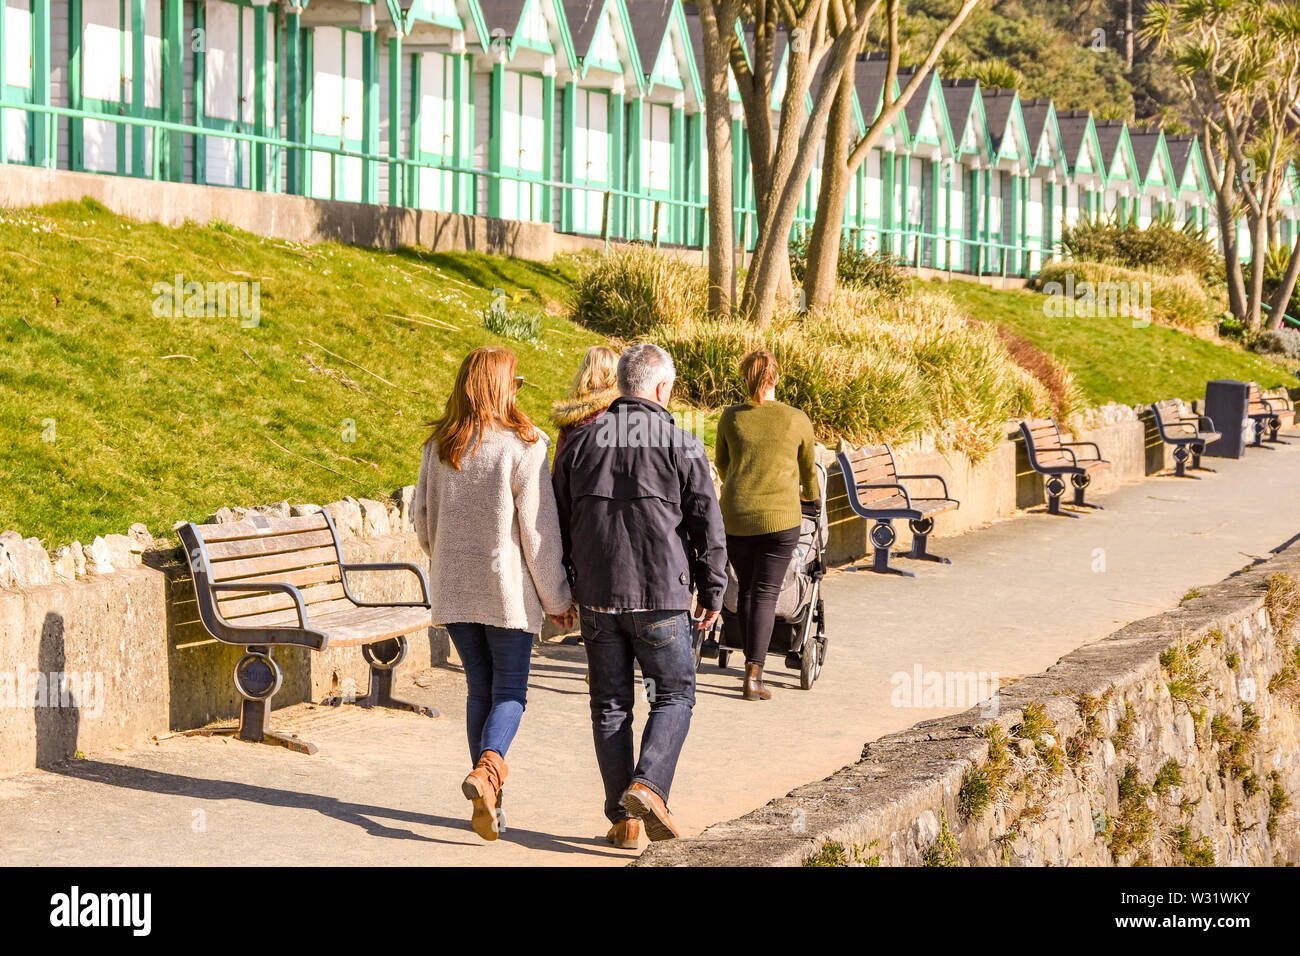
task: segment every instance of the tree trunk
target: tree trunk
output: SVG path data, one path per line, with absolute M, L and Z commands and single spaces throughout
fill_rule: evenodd
M 850 60 L 832 106 L 825 139 L 826 147 L 816 215 L 809 245 L 803 286 L 806 309 L 811 313 L 829 305 L 837 284 L 839 259 L 842 240 L 844 211 L 852 176 L 847 163 L 853 119 L 852 99 L 855 77 L 854 63 Z
M 701 3 L 698 8 L 704 42 L 705 64 L 705 117 L 709 189 L 708 200 L 709 253 L 708 258 L 708 315 L 715 320 L 730 316 L 733 309 L 732 295 L 735 265 L 734 261 L 735 239 L 732 123 L 730 114 L 729 67 L 730 40 L 724 40 L 714 12 L 721 14 L 723 23 L 735 22 L 730 3 L 718 4 Z
M 1288 267 L 1281 283 L 1270 300 L 1270 309 L 1268 327 L 1274 329 L 1282 328 L 1285 314 L 1300 274 L 1300 238 L 1292 251 Z
M 1125 61 L 1128 71 L 1133 70 L 1135 60 L 1134 39 L 1134 0 L 1126 0 L 1125 7 Z
M 1214 182 L 1216 198 L 1216 216 L 1218 220 L 1220 240 L 1223 250 L 1229 299 L 1229 307 L 1232 314 L 1238 321 L 1247 324 L 1247 307 L 1245 291 L 1238 253 L 1236 223 L 1227 200 L 1226 192 L 1231 182 L 1231 170 L 1225 169 L 1223 175 L 1224 185 Z
M 1267 250 L 1266 224 L 1262 216 L 1254 216 L 1254 222 L 1250 223 L 1252 248 L 1250 281 L 1247 298 L 1248 316 L 1247 327 L 1253 331 L 1261 327 L 1264 269 Z

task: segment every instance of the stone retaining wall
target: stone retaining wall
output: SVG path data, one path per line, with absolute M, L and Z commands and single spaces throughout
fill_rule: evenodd
M 32 587 L 0 588 L 0 773 L 31 769 L 71 757 L 74 753 L 137 744 L 155 733 L 198 727 L 214 721 L 237 718 L 240 700 L 230 677 L 243 648 L 222 644 L 208 636 L 200 623 L 188 568 L 179 549 L 145 552 L 144 562 L 103 572 L 91 566 L 83 578 Z M 284 671 L 284 684 L 273 700 L 276 707 L 323 698 L 346 690 L 365 691 L 370 674 L 357 647 L 331 648 L 319 653 L 296 647 L 276 649 Z M 361 504 L 349 499 L 331 506 L 347 562 L 428 562 L 413 535 L 398 525 L 377 528 L 363 521 Z M 373 600 L 412 600 L 420 598 L 419 585 L 410 574 L 354 575 L 359 598 Z M 432 666 L 448 661 L 449 641 L 441 628 L 408 637 L 410 650 L 403 668 Z M 49 674 L 73 675 L 68 682 L 56 676 L 63 707 L 50 706 Z
M 1077 649 L 1043 673 L 1017 681 L 980 709 L 919 724 L 866 745 L 861 761 L 736 820 L 714 825 L 697 837 L 652 845 L 637 865 L 1268 865 L 1300 862 L 1300 641 L 1300 549 L 1299 544 L 1184 601 L 1174 610 L 1131 624 L 1103 640 Z

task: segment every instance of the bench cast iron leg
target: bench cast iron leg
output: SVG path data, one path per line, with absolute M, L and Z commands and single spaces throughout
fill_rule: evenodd
M 1045 488 L 1047 495 L 1047 514 L 1075 518 L 1079 516 L 1061 510 L 1061 499 L 1065 491 L 1065 483 L 1059 475 L 1050 475 L 1045 482 Z
M 1271 443 L 1286 444 L 1288 443 L 1278 437 L 1281 425 L 1279 416 L 1274 416 L 1269 419 L 1268 424 L 1270 434 L 1267 441 Z
M 909 520 L 909 526 L 913 535 L 911 551 L 899 556 L 904 556 L 912 559 L 933 561 L 939 563 L 951 564 L 951 559 L 928 553 L 928 539 L 934 527 L 933 518 L 927 518 Z
M 1090 485 L 1091 477 L 1087 474 L 1071 476 L 1071 481 L 1074 487 L 1074 495 L 1073 504 L 1077 507 L 1084 507 L 1099 510 L 1104 510 L 1104 506 L 1097 504 L 1084 501 L 1085 489 Z
M 1187 461 L 1191 454 L 1188 449 L 1188 445 L 1183 443 L 1175 445 L 1173 456 L 1175 460 L 1175 476 L 1180 477 L 1197 478 L 1186 473 Z M 1195 460 L 1199 461 L 1199 455 L 1197 455 Z
M 869 570 L 885 574 L 893 574 L 908 577 L 915 577 L 914 573 L 893 567 L 890 562 L 891 548 L 896 541 L 897 535 L 892 526 L 891 519 L 877 519 L 875 524 L 871 528 L 869 534 L 874 549 L 872 565 Z
M 315 754 L 318 748 L 295 735 L 274 733 L 267 728 L 270 709 L 270 700 L 281 686 L 283 673 L 273 656 L 273 649 L 265 646 L 250 646 L 244 656 L 238 661 L 234 670 L 234 683 L 243 698 L 238 728 L 201 729 L 184 733 L 188 736 L 235 736 L 247 742 L 281 745 L 292 751 L 305 754 Z
M 1267 446 L 1263 445 L 1263 440 L 1266 427 L 1266 420 L 1262 417 L 1252 419 L 1252 423 L 1254 434 L 1254 439 L 1250 447 L 1262 448 Z
M 1194 470 L 1200 470 L 1213 473 L 1217 470 L 1201 465 L 1201 459 L 1205 448 L 1204 443 L 1199 442 L 1191 446 L 1192 452 L 1192 462 L 1190 467 Z
M 333 706 L 349 703 L 365 708 L 381 707 L 412 712 L 431 717 L 441 716 L 435 708 L 407 701 L 394 697 L 392 692 L 395 678 L 396 668 L 407 655 L 407 643 L 405 636 L 362 646 L 362 655 L 370 666 L 370 686 L 365 696 L 349 697 L 339 696 L 326 699 L 323 703 Z

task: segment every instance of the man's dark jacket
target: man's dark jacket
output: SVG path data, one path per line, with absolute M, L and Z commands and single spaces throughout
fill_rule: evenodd
M 702 441 L 675 425 L 670 414 L 652 400 L 620 396 L 603 416 L 574 430 L 554 464 L 553 478 L 566 564 L 570 571 L 577 603 L 587 606 L 668 610 L 690 609 L 692 582 L 702 608 L 720 610 L 726 582 L 726 546 L 722 520 Z

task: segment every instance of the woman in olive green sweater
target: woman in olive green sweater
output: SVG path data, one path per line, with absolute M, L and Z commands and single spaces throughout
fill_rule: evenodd
M 772 635 L 776 605 L 788 565 L 798 541 L 801 522 L 800 490 L 805 501 L 819 497 L 811 422 L 803 412 L 774 400 L 779 369 L 773 353 L 761 349 L 745 357 L 740 366 L 750 398 L 747 402 L 727 408 L 721 415 L 717 431 L 715 462 L 723 483 L 720 502 L 727 537 L 728 557 L 738 579 L 739 589 L 737 612 L 746 659 L 742 696 L 747 700 L 765 700 L 771 697 L 762 680 L 762 669 Z

